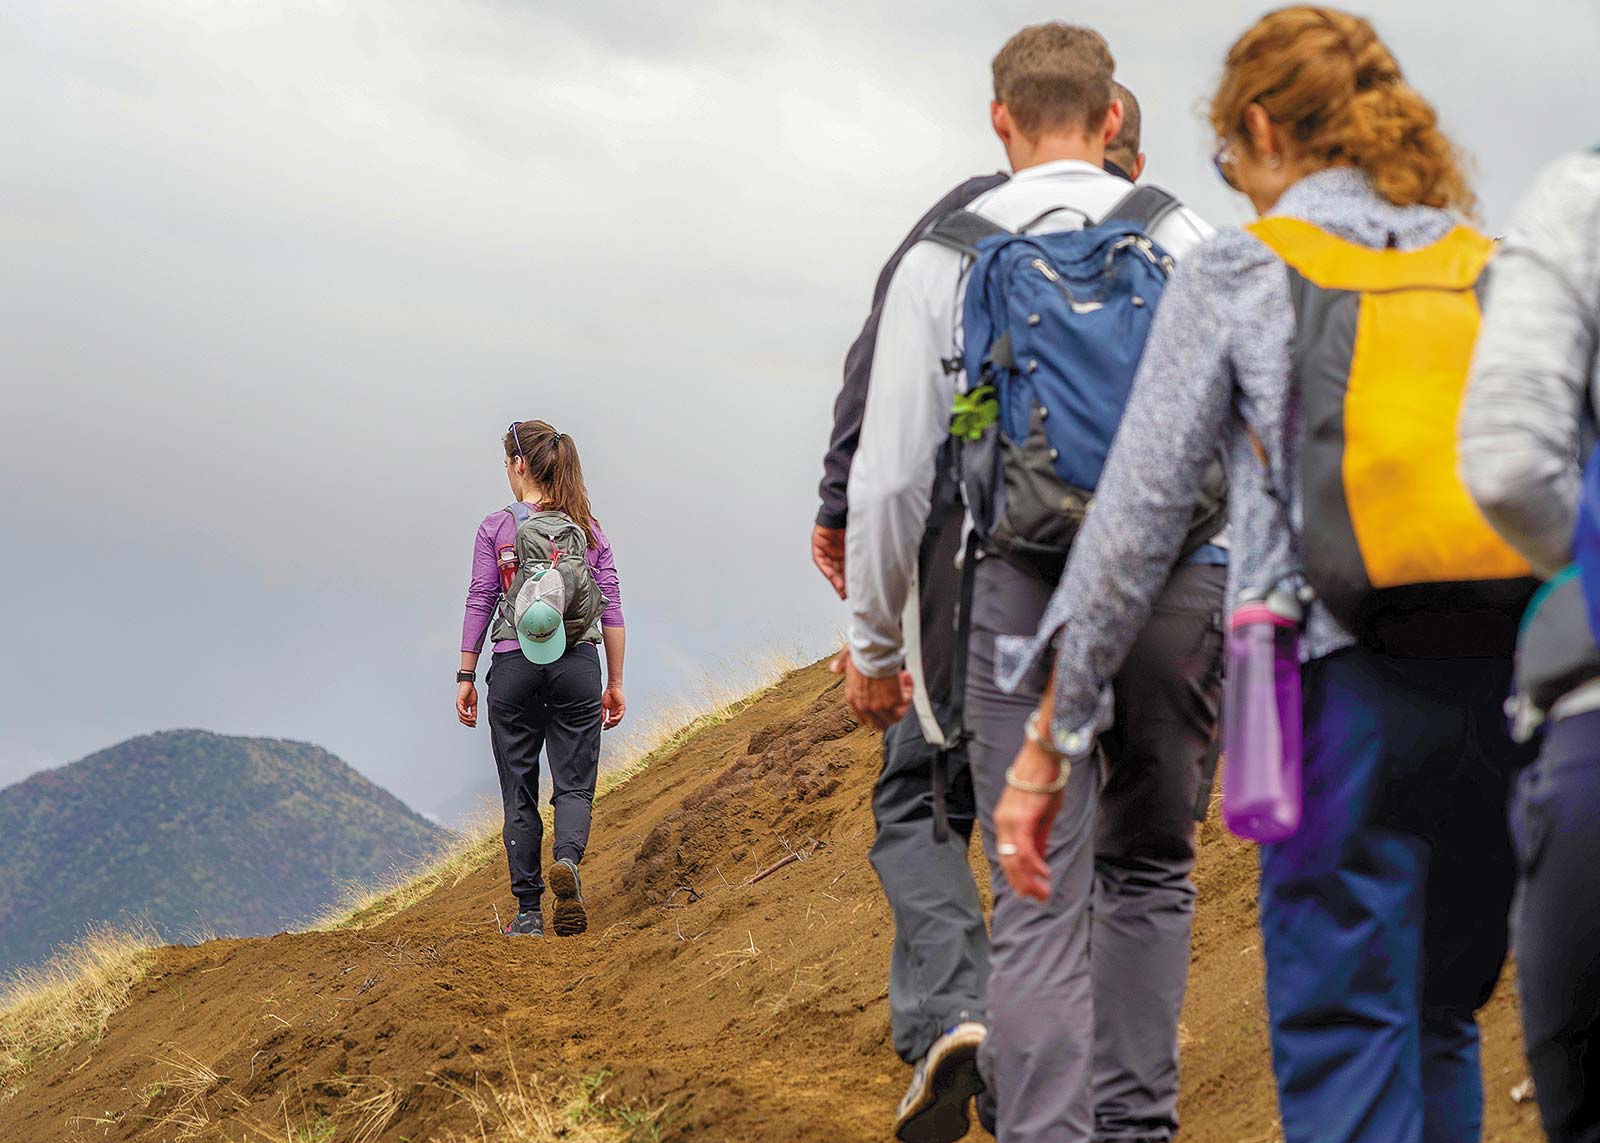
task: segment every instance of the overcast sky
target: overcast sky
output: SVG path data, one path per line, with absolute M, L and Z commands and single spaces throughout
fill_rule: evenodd
M 1045 18 L 1071 18 L 1100 27 L 1144 105 L 1149 174 L 1219 223 L 1245 216 L 1210 173 L 1202 108 L 1227 45 L 1264 6 L 1235 0 L 908 2 L 411 2 L 212 4 L 127 0 L 100 6 L 12 0 L 0 8 L 0 484 L 0 785 L 144 731 L 183 726 L 315 740 L 422 809 L 492 772 L 486 731 L 464 732 L 450 713 L 461 610 L 476 522 L 507 499 L 497 439 L 509 420 L 544 417 L 575 437 L 622 572 L 630 639 L 629 698 L 640 712 L 694 689 L 701 672 L 774 650 L 822 653 L 843 623 L 842 609 L 808 564 L 805 547 L 840 360 L 862 314 L 878 264 L 930 202 L 960 178 L 1004 162 L 987 129 L 988 61 L 1012 31 Z M 1531 0 L 1512 9 L 1447 0 L 1391 0 L 1366 8 L 1453 135 L 1476 157 L 1486 223 L 1496 228 L 1540 163 L 1600 137 L 1592 112 L 1600 11 L 1594 0 Z

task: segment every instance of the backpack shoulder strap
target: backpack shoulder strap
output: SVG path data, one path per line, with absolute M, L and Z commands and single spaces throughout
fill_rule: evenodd
M 962 209 L 957 209 L 935 220 L 923 234 L 923 238 L 975 259 L 980 254 L 976 244 L 983 238 L 1013 233 L 998 224 L 973 211 Z
M 1101 224 L 1112 222 L 1132 223 L 1148 234 L 1182 204 L 1176 197 L 1161 187 L 1153 185 L 1138 185 L 1116 205 L 1100 220 Z
M 1468 290 L 1474 287 L 1494 251 L 1491 239 L 1461 224 L 1430 245 L 1411 250 L 1375 249 L 1350 242 L 1308 221 L 1288 216 L 1270 215 L 1249 224 L 1243 228 L 1309 282 L 1324 289 L 1364 292 L 1392 291 L 1409 289 Z
M 503 509 L 513 519 L 513 543 L 515 543 L 517 533 L 525 522 L 531 518 L 532 512 L 530 506 L 523 502 L 517 501 Z M 507 626 L 515 627 L 515 620 L 511 613 L 512 601 L 507 591 L 502 589 L 498 595 L 497 612 Z

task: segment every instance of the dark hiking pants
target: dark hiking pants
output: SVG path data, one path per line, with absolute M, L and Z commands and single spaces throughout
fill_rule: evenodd
M 975 809 L 971 775 L 964 751 L 955 751 L 948 759 L 947 797 L 951 836 L 941 845 L 932 835 L 932 770 L 936 749 L 925 742 L 914 710 L 884 734 L 882 771 L 874 788 L 872 804 L 877 829 L 870 856 L 892 910 L 895 927 L 889 974 L 889 1006 L 895 1050 L 908 1063 L 921 1058 L 941 1033 L 964 1019 L 984 1020 L 989 961 L 988 940 L 981 903 L 968 858 Z
M 495 652 L 487 679 L 489 723 L 505 813 L 504 837 L 513 892 L 523 910 L 536 909 L 545 887 L 542 875 L 541 851 L 544 827 L 538 811 L 540 754 L 544 752 L 551 777 L 554 826 L 553 859 L 581 862 L 587 843 L 600 754 L 603 690 L 598 648 L 592 643 L 580 643 L 548 667 L 533 664 L 518 651 Z
M 1552 1143 L 1597 1143 L 1600 1139 L 1600 896 L 1595 883 L 1600 861 L 1600 712 L 1581 713 L 1554 723 L 1546 733 L 1540 757 L 1518 778 L 1511 817 L 1520 875 L 1514 921 L 1522 1017 L 1527 1051 L 1545 1130 Z
M 1304 665 L 1303 813 L 1296 835 L 1261 849 L 1260 909 L 1273 1063 L 1287 1143 L 1474 1143 L 1482 1133 L 1483 1093 L 1476 1011 L 1492 994 L 1505 955 L 1514 870 L 1505 808 L 1511 774 L 1528 752 L 1510 742 L 1501 708 L 1512 676 L 1508 659 L 1398 660 L 1352 647 Z
M 1033 635 L 1051 594 L 1050 584 L 995 557 L 979 563 L 968 684 L 968 724 L 973 733 L 973 777 L 995 894 L 989 1006 L 993 1022 L 979 1061 L 997 1100 L 1000 1143 L 1087 1143 L 1091 1140 L 1166 1141 L 1175 1134 L 1178 1073 L 1177 1027 L 1186 985 L 1194 898 L 1194 798 L 1218 712 L 1226 570 L 1191 564 L 1176 569 L 1125 666 L 1113 683 L 1118 726 L 1103 739 L 1104 767 L 1074 772 L 1046 850 L 1053 886 L 1048 903 L 1019 899 L 1012 893 L 995 858 L 993 816 L 1008 767 L 1023 743 L 1023 721 L 1043 695 L 1052 663 L 1039 663 L 1013 695 L 996 687 L 994 642 L 998 635 Z

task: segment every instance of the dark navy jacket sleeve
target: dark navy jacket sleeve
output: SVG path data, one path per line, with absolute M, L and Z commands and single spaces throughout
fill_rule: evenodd
M 821 505 L 815 522 L 822 527 L 844 529 L 847 517 L 847 488 L 850 468 L 858 443 L 864 414 L 881 311 L 890 282 L 899 263 L 933 221 L 950 212 L 965 207 L 982 194 L 1008 181 L 1004 173 L 970 178 L 948 193 L 916 223 L 881 271 L 875 287 L 871 309 L 861 331 L 846 353 L 842 387 L 834 405 L 834 422 L 829 448 L 823 461 L 824 473 L 819 488 Z

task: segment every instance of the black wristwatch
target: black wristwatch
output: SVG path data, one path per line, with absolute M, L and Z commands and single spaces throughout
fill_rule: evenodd
M 456 677 L 457 683 L 475 683 L 476 677 L 474 671 L 462 670 L 458 670 Z

